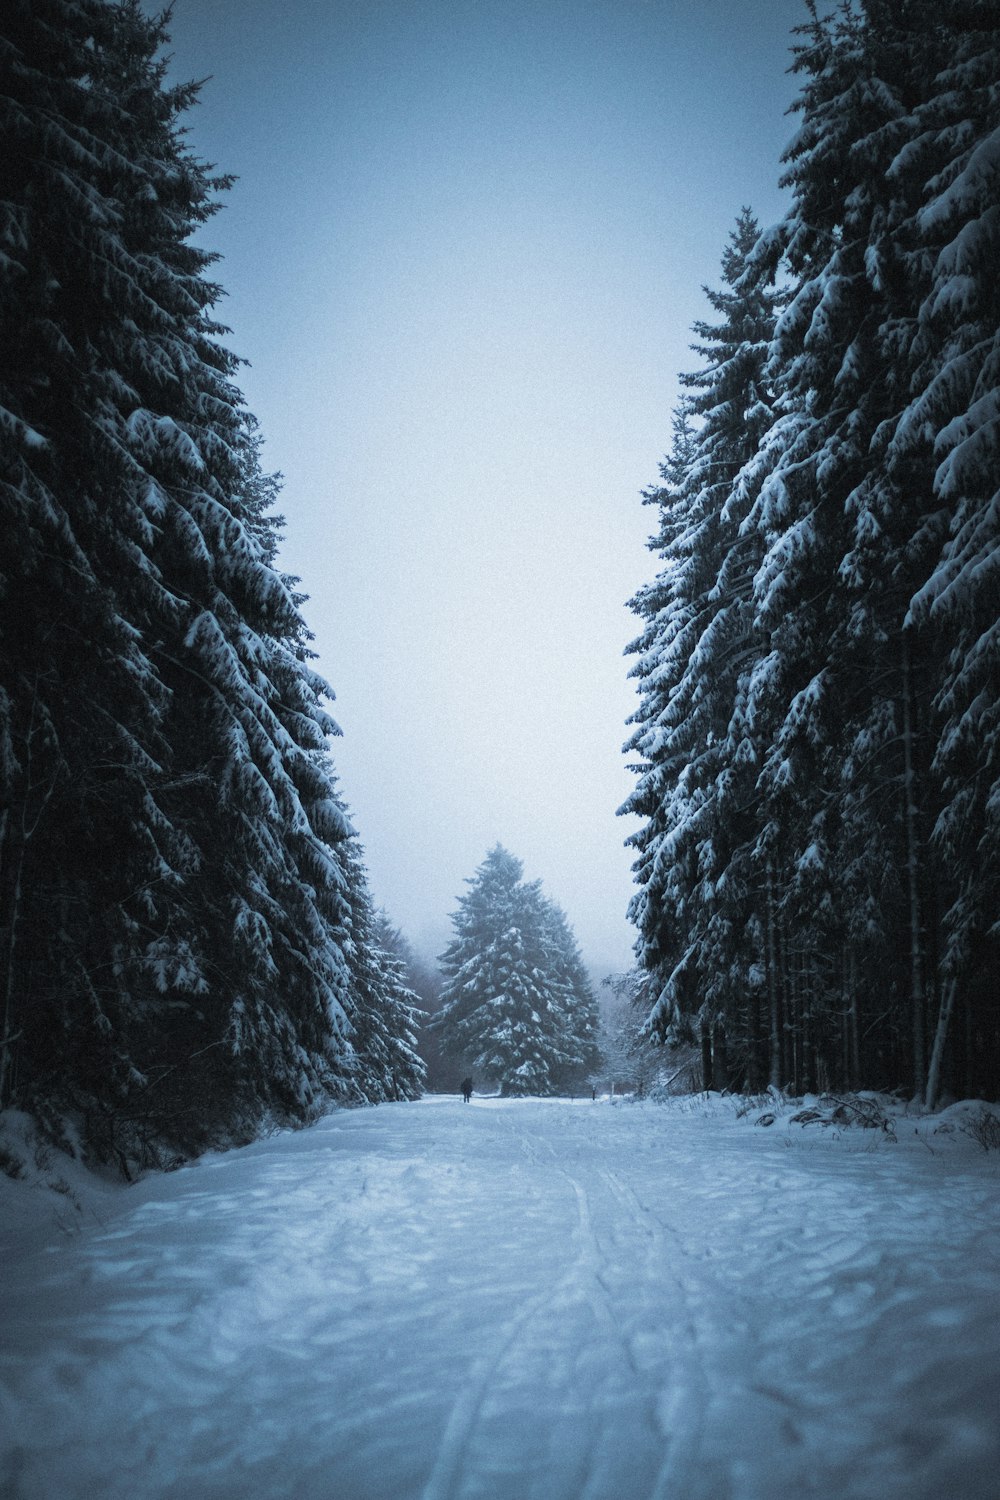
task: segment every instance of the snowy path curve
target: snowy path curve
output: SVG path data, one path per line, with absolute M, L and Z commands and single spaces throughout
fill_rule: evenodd
M 725 1115 L 595 1103 L 431 1100 L 356 1112 L 91 1199 L 82 1225 L 39 1220 L 5 1236 L 0 1369 L 0 1494 L 7 1500 L 457 1500 L 795 1500 L 836 1495 L 841 1500 L 989 1500 L 1000 1468 L 1000 1165 L 960 1138 L 875 1143 L 865 1135 L 770 1135 Z

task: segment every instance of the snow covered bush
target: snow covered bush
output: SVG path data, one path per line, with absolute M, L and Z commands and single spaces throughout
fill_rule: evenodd
M 1000 1116 L 997 1112 L 983 1107 L 970 1116 L 963 1127 L 964 1132 L 979 1144 L 985 1151 L 1000 1150 Z

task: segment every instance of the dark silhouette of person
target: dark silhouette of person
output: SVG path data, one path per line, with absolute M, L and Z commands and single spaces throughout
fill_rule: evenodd
M 465 1103 L 470 1102 L 471 1095 L 473 1091 L 473 1079 L 467 1078 L 461 1082 L 461 1090 Z

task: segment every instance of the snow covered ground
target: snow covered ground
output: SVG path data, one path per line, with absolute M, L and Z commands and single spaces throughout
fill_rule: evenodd
M 337 1114 L 317 1125 L 123 1188 L 73 1183 L 79 1202 L 3 1178 L 0 1494 L 7 1500 L 539 1500 L 946 1500 L 986 1500 L 1000 1491 L 1000 1152 L 984 1152 L 949 1120 L 899 1121 L 895 1145 L 883 1133 L 737 1120 L 730 1101 L 670 1105 L 434 1099 Z

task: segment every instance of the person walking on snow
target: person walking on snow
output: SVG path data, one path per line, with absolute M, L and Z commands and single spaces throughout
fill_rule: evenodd
M 465 1103 L 470 1102 L 471 1095 L 473 1091 L 473 1082 L 471 1078 L 465 1078 L 461 1084 L 461 1090 Z

